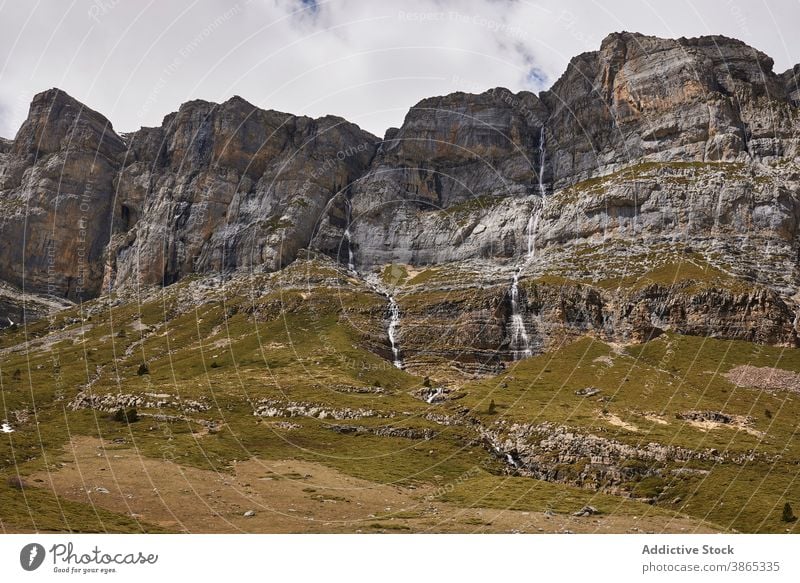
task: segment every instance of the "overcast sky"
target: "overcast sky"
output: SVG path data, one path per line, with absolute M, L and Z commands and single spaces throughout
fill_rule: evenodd
M 546 89 L 560 76 L 572 55 L 597 48 L 608 32 L 626 30 L 671 37 L 719 34 L 736 37 L 772 56 L 780 73 L 800 61 L 800 0 L 603 0 L 437 0 L 322 0 L 184 0 L 0 0 L 0 136 L 13 137 L 25 117 L 32 94 L 57 86 L 108 117 L 120 133 L 161 123 L 162 117 L 192 98 L 222 101 L 237 94 L 258 106 L 317 117 L 328 113 L 342 116 L 379 135 L 401 123 L 408 108 L 424 97 L 458 91 L 478 92 L 496 86 L 537 91 Z

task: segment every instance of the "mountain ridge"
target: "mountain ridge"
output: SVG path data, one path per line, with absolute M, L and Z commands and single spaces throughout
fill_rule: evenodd
M 518 279 L 560 276 L 564 265 L 583 265 L 583 281 L 599 281 L 616 272 L 621 257 L 624 269 L 636 271 L 635 258 L 625 247 L 662 248 L 675 257 L 682 245 L 692 248 L 707 264 L 774 291 L 792 307 L 798 282 L 798 153 L 800 117 L 791 90 L 792 74 L 775 75 L 771 58 L 740 41 L 717 36 L 672 40 L 624 32 L 607 35 L 598 50 L 577 55 L 550 89 L 539 94 L 496 88 L 477 94 L 460 92 L 425 98 L 409 110 L 400 128 L 389 128 L 383 140 L 336 116 L 313 118 L 258 108 L 237 95 L 220 104 L 193 99 L 165 117 L 161 125 L 117 136 L 109 119 L 54 88 L 36 95 L 29 116 L 14 141 L 0 149 L 0 239 L 11 251 L 0 256 L 0 280 L 32 292 L 80 301 L 130 286 L 169 285 L 188 275 L 278 270 L 307 252 L 320 252 L 364 274 L 391 263 L 419 267 L 464 263 L 469 268 L 495 273 L 492 285 L 504 285 L 516 269 Z M 585 265 L 576 253 L 586 246 L 602 250 L 595 265 Z M 764 263 L 760 245 L 770 248 L 771 261 Z

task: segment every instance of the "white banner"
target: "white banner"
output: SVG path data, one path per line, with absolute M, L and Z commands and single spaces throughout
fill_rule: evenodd
M 574 581 L 669 581 L 673 580 L 799 582 L 798 535 L 322 535 L 0 535 L 0 571 L 3 581 L 89 580 L 114 582 L 171 581 L 324 581 L 350 583 L 401 582 Z

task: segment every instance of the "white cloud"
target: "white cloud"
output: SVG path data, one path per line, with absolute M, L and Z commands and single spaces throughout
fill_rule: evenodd
M 675 0 L 668 3 L 616 1 L 546 0 L 539 2 L 487 0 L 407 0 L 396 3 L 361 0 L 262 0 L 169 2 L 122 0 L 43 0 L 37 3 L 3 3 L 0 9 L 0 48 L 7 59 L 0 63 L 0 101 L 5 112 L 0 119 L 0 135 L 12 136 L 25 116 L 31 95 L 56 85 L 110 118 L 119 131 L 131 131 L 142 125 L 159 125 L 162 117 L 189 99 L 201 98 L 221 102 L 235 93 L 262 107 L 315 116 L 331 113 L 345 117 L 378 134 L 401 121 L 409 107 L 424 97 L 458 90 L 479 91 L 496 86 L 537 91 L 548 87 L 561 74 L 572 55 L 597 48 L 602 38 L 611 31 L 628 30 L 673 37 L 718 34 L 737 37 L 772 55 L 780 72 L 800 60 L 800 42 L 792 29 L 800 14 L 798 2 L 768 4 L 762 0 Z

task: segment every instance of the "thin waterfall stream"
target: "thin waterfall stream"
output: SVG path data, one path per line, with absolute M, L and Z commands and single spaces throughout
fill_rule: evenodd
M 526 227 L 527 241 L 527 252 L 524 260 L 515 272 L 510 290 L 511 306 L 511 336 L 510 345 L 514 361 L 532 356 L 532 351 L 523 316 L 520 310 L 519 291 L 519 279 L 522 271 L 535 256 L 536 250 L 536 237 L 543 208 L 546 191 L 544 183 L 544 173 L 546 158 L 545 142 L 546 138 L 545 125 L 540 128 L 539 145 L 538 190 L 542 201 L 531 214 Z
M 387 328 L 387 333 L 389 340 L 392 353 L 392 364 L 399 369 L 403 369 L 403 363 L 401 358 L 397 336 L 397 331 L 400 321 L 400 309 L 394 297 L 377 278 L 369 277 L 365 277 L 364 281 L 375 291 L 386 297 L 388 301 L 389 322 Z M 353 250 L 351 229 L 352 209 L 350 202 L 348 198 L 346 205 L 346 219 L 347 223 L 344 232 L 344 237 L 347 243 L 348 263 L 348 271 L 355 275 L 359 275 L 355 265 L 355 259 Z
M 399 369 L 403 369 L 403 364 L 400 357 L 400 353 L 396 338 L 396 330 L 400 320 L 400 313 L 398 304 L 392 295 L 387 292 L 386 297 L 388 298 L 389 304 L 390 321 L 387 330 L 393 356 L 393 365 Z
M 529 338 L 525 327 L 524 320 L 519 308 L 519 279 L 521 267 L 515 273 L 510 291 L 512 312 L 511 319 L 511 340 L 510 345 L 514 360 L 532 356 L 532 351 Z

